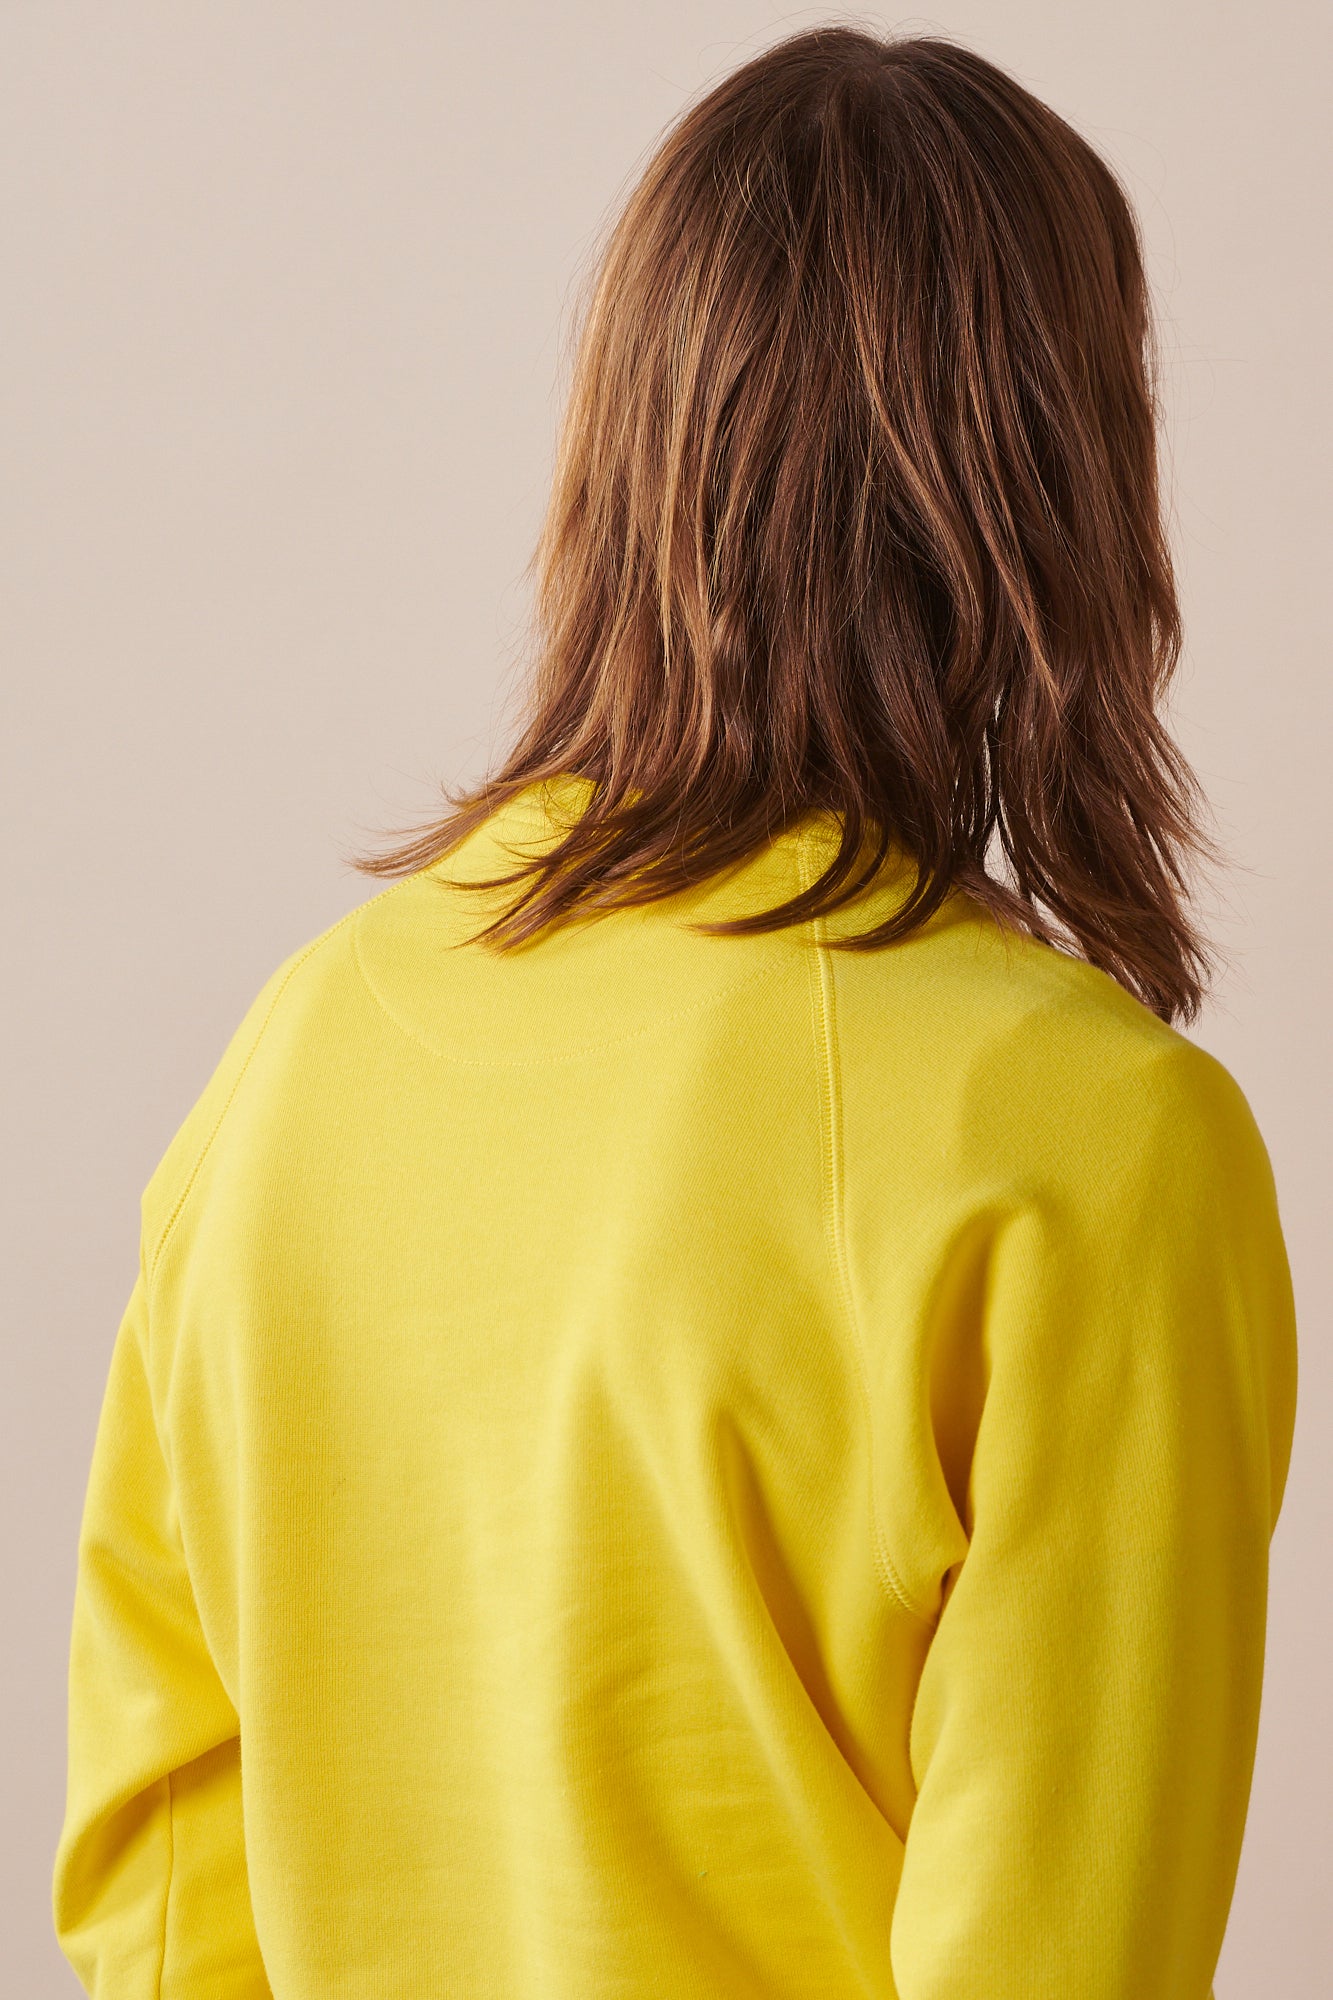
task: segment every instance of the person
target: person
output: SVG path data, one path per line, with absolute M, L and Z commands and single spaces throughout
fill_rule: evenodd
M 328 2000 L 386 1994 L 473 2000 L 851 2000 L 1205 2000 L 1221 1946 L 1246 1814 L 1262 1685 L 1268 1552 L 1289 1462 L 1297 1365 L 1290 1279 L 1270 1160 L 1240 1085 L 1187 1034 L 1216 963 L 1188 912 L 1191 871 L 1215 853 L 1201 790 L 1160 715 L 1181 634 L 1158 492 L 1155 341 L 1135 215 L 1112 170 L 1062 119 L 996 66 L 949 40 L 824 27 L 789 38 L 729 73 L 669 130 L 611 231 L 590 292 L 538 559 L 534 664 L 513 746 L 490 774 L 359 865 L 384 884 L 270 975 L 143 1190 L 140 1268 L 114 1346 L 79 1541 L 70 1680 L 68 1805 L 53 1880 L 58 1937 L 91 1994 Z

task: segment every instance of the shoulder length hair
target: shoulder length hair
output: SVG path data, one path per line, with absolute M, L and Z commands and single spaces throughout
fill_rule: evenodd
M 998 67 L 942 37 L 891 38 L 833 25 L 786 39 L 728 75 L 670 128 L 613 226 L 585 304 L 547 516 L 533 560 L 535 656 L 518 737 L 499 769 L 471 789 L 443 787 L 449 813 L 357 867 L 387 877 L 432 865 L 517 791 L 569 772 L 589 782 L 558 842 L 502 878 L 520 891 L 481 936 L 503 951 L 570 915 L 660 899 L 742 859 L 811 808 L 837 814 L 841 842 L 817 882 L 779 907 L 701 929 L 754 932 L 809 920 L 856 897 L 894 844 L 911 857 L 915 886 L 886 922 L 833 940 L 838 949 L 880 949 L 920 926 L 957 887 L 1006 921 L 1103 968 L 1165 1020 L 1196 1014 L 1211 959 L 1185 908 L 1190 866 L 1215 854 L 1199 785 L 1157 712 L 1181 648 L 1180 615 L 1159 501 L 1155 341 L 1136 217 L 1112 170 L 1067 123 Z

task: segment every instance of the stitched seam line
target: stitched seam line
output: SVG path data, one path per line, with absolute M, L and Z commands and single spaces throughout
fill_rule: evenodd
M 313 954 L 340 932 L 359 912 L 359 905 L 297 953 L 272 998 L 263 1020 L 253 1038 L 210 1132 L 192 1166 L 163 1229 L 148 1267 L 148 1283 L 150 1288 L 171 1235 L 191 1193 L 204 1162 L 217 1136 L 244 1077 L 271 1021 L 281 998 L 295 974 Z
M 933 1633 L 937 1622 L 935 1615 L 918 1606 L 900 1578 L 887 1549 L 878 1513 L 876 1431 L 867 1360 L 852 1285 L 843 1211 L 843 1192 L 845 1181 L 840 1072 L 837 1055 L 835 1000 L 825 918 L 811 919 L 817 969 L 812 975 L 812 992 L 822 1064 L 820 1083 L 821 1106 L 822 1180 L 826 1223 L 846 1320 L 850 1328 L 869 1442 L 871 1539 L 878 1573 L 887 1593 L 903 1610 Z
M 162 2000 L 167 1947 L 169 1912 L 174 1876 L 175 1851 L 174 1836 L 174 1813 L 172 1776 L 169 1770 L 165 1778 L 167 1797 L 167 1820 L 169 1849 L 166 1881 L 164 1890 L 160 1947 L 156 1986 L 157 2000 Z

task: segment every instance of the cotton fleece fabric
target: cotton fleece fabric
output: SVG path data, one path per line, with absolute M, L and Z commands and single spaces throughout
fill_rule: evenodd
M 143 1190 L 140 1269 L 114 1343 L 79 1546 L 70 1682 L 68 1805 L 53 1882 L 57 1935 L 90 1994 L 118 2000 L 1207 2000 L 1234 1884 L 1260 1710 L 1268 1550 L 1291 1450 L 1296 1360 L 1292 1290 L 1268 1154 L 1230 1072 L 1096 968 L 997 923 L 960 891 L 909 941 L 850 954 L 836 940 L 890 913 L 910 878 L 898 849 L 875 887 L 831 918 L 740 940 L 687 927 L 773 905 L 812 881 L 833 849 L 830 816 L 808 813 L 739 867 L 653 905 L 574 922 L 505 957 L 472 940 L 512 893 L 476 885 L 551 838 L 588 791 L 575 777 L 525 790 L 446 858 L 376 894 L 281 964 L 261 990 Z

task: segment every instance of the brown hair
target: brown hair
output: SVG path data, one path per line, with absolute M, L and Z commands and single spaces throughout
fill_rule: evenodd
M 521 733 L 497 774 L 447 797 L 450 815 L 358 866 L 371 875 L 407 874 L 444 856 L 516 791 L 568 772 L 590 783 L 558 843 L 494 882 L 526 885 L 482 936 L 500 950 L 571 914 L 656 900 L 733 864 L 813 807 L 838 814 L 842 845 L 817 883 L 778 907 L 703 930 L 771 930 L 843 906 L 877 872 L 894 841 L 911 857 L 915 886 L 887 922 L 833 941 L 839 949 L 877 949 L 917 928 L 957 886 L 1006 920 L 1105 969 L 1165 1020 L 1195 1015 L 1211 960 L 1184 907 L 1188 864 L 1214 854 L 1198 783 L 1156 712 L 1180 652 L 1180 617 L 1158 495 L 1154 337 L 1136 220 L 1114 173 L 1070 126 L 998 67 L 941 37 L 889 39 L 830 25 L 787 39 L 728 75 L 669 130 L 612 230 L 587 305 L 537 566 L 537 660 Z

